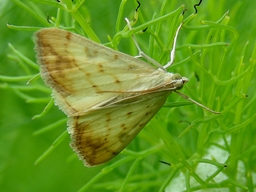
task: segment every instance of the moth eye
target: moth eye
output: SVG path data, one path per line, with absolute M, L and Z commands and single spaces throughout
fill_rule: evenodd
M 176 73 L 177 74 L 174 74 L 172 78 L 173 80 L 177 80 L 182 79 L 182 76 L 180 74 Z

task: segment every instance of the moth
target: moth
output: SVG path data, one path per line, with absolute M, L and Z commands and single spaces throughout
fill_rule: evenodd
M 71 32 L 55 28 L 49 28 L 38 31 L 35 35 L 35 49 L 37 53 L 37 59 L 40 66 L 40 73 L 47 86 L 52 89 L 52 95 L 56 104 L 68 117 L 68 131 L 71 137 L 71 146 L 83 162 L 85 166 L 94 166 L 102 164 L 110 160 L 123 150 L 152 118 L 164 104 L 168 96 L 174 91 L 181 89 L 188 79 L 177 74 L 170 73 L 163 67 L 158 68 L 137 58 L 128 55 L 111 49 Z M 176 42 L 178 30 L 174 41 Z

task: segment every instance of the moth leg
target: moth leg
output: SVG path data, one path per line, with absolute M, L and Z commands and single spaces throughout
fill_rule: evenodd
M 183 24 L 184 23 L 181 23 L 176 31 L 173 43 L 172 49 L 170 53 L 170 60 L 167 64 L 162 67 L 165 69 L 166 69 L 171 66 L 174 62 L 175 58 L 175 53 L 176 45 L 178 34 Z
M 190 101 L 195 104 L 208 111 L 214 114 L 220 114 L 220 112 L 214 111 L 211 109 L 207 107 L 196 101 L 192 99 L 186 95 L 182 93 L 177 91 L 178 90 L 174 90 L 174 92 L 175 92 L 182 97 L 187 100 Z
M 138 49 L 138 56 L 135 57 L 137 58 L 142 57 L 144 58 L 151 63 L 160 69 L 164 71 L 166 71 L 166 69 L 159 63 L 144 53 L 139 46 L 134 35 L 132 35 L 133 40 L 137 49 Z M 138 4 L 138 5 L 136 9 L 135 8 L 135 12 L 133 21 L 129 21 L 126 17 L 125 20 L 127 23 L 127 25 L 130 31 L 132 28 L 131 26 L 135 24 L 137 22 L 138 18 L 138 10 L 140 6 L 139 0 L 138 2 L 137 0 Z
M 184 23 L 181 23 L 176 31 L 173 43 L 173 45 L 172 49 L 170 53 L 170 60 L 167 64 L 163 66 L 159 63 L 147 55 L 143 52 L 138 44 L 134 35 L 133 33 L 132 37 L 136 47 L 137 48 L 139 53 L 137 57 L 136 55 L 136 58 L 142 57 L 146 59 L 146 60 L 150 62 L 160 69 L 164 71 L 168 71 L 166 69 L 171 66 L 174 62 L 175 58 L 175 53 L 177 38 L 180 30 L 183 24 Z M 133 21 L 129 21 L 126 17 L 125 19 L 127 23 L 129 30 L 133 29 L 132 28 L 131 26 L 135 24 L 137 22 L 138 18 L 138 10 L 140 6 L 139 0 L 138 2 L 138 6 L 135 11 L 134 19 Z
M 161 70 L 166 71 L 166 69 L 159 63 L 144 53 L 139 46 L 134 35 L 132 35 L 133 40 L 136 47 L 137 48 L 139 53 L 138 52 L 138 56 L 135 57 L 137 58 L 142 57 L 146 59 L 146 60 L 150 62 L 160 69 L 163 69 Z M 125 19 L 130 30 L 131 30 L 130 22 L 126 17 Z

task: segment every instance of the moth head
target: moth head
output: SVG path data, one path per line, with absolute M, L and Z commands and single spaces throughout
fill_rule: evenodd
M 172 83 L 174 87 L 178 90 L 182 88 L 185 83 L 189 81 L 188 78 L 184 77 L 183 78 L 180 74 L 176 73 L 174 75 L 173 73 L 172 79 Z

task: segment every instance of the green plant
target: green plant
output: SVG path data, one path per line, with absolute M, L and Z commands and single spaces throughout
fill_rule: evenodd
M 243 1 L 226 1 L 220 4 L 204 1 L 198 9 L 197 15 L 193 14 L 193 5 L 198 2 L 183 2 L 188 9 L 183 20 L 181 15 L 183 8 L 180 1 L 140 1 L 139 20 L 130 31 L 125 29 L 125 17 L 132 19 L 137 5 L 136 1 L 123 1 L 119 4 L 111 1 L 73 1 L 67 0 L 60 2 L 52 0 L 38 1 L 34 0 L 26 1 L 14 0 L 15 5 L 9 2 L 2 3 L 1 21 L 7 19 L 9 28 L 3 27 L 1 50 L 1 66 L 0 82 L 1 94 L 1 134 L 0 138 L 1 152 L 1 167 L 0 186 L 7 191 L 57 191 L 91 190 L 98 191 L 188 191 L 218 189 L 233 191 L 240 190 L 255 191 L 255 114 L 255 95 L 254 91 L 255 71 L 255 28 L 252 24 L 255 2 Z M 173 93 L 166 104 L 126 149 L 109 163 L 95 168 L 85 168 L 68 145 L 69 138 L 65 129 L 66 116 L 54 106 L 50 96 L 51 90 L 44 86 L 43 81 L 37 76 L 39 68 L 36 63 L 33 48 L 32 33 L 40 28 L 39 26 L 49 27 L 56 26 L 84 35 L 97 42 L 107 42 L 106 45 L 132 55 L 136 55 L 137 51 L 132 41 L 131 34 L 135 35 L 143 51 L 162 64 L 167 64 L 175 30 L 181 21 L 186 20 L 178 38 L 176 62 L 169 71 L 177 72 L 191 79 L 181 91 L 210 108 L 220 111 L 220 115 L 212 114 L 195 105 L 184 106 L 190 103 Z M 24 84 L 33 77 L 37 77 L 28 86 Z M 160 164 L 160 159 L 171 164 L 171 166 Z M 6 51 L 7 40 L 12 42 Z M 138 34 L 147 27 L 146 33 Z M 16 26 L 12 23 L 18 24 L 27 26 Z M 38 165 L 33 166 L 37 158 Z

